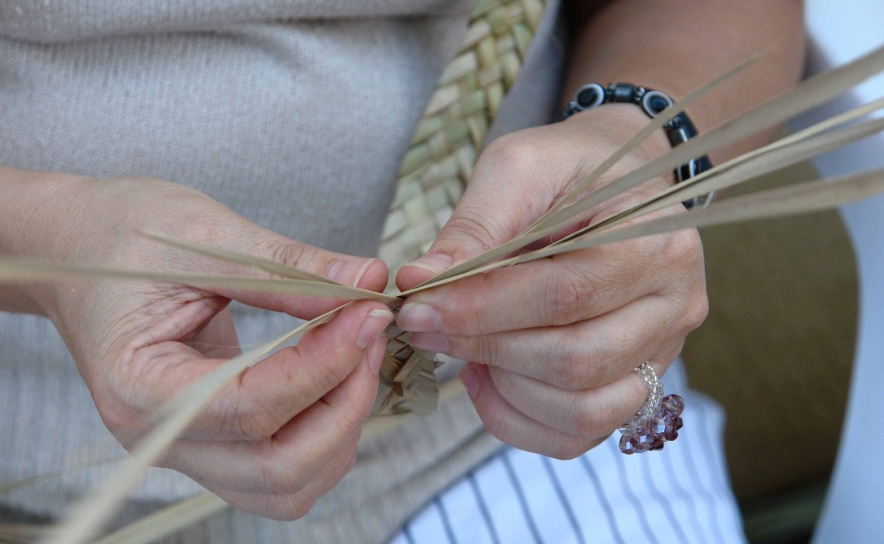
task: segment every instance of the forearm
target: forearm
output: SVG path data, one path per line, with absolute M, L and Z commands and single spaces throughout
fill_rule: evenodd
M 583 3 L 571 5 L 572 19 L 576 24 L 571 65 L 566 79 L 565 96 L 569 99 L 580 86 L 586 83 L 628 82 L 655 88 L 677 99 L 764 48 L 775 43 L 778 47 L 753 66 L 722 85 L 689 109 L 688 113 L 701 132 L 709 129 L 795 84 L 799 79 L 804 65 L 803 2 L 791 0 L 619 0 L 594 11 Z M 715 164 L 763 144 L 771 137 L 767 131 L 710 155 Z
M 59 205 L 63 207 L 70 202 L 71 186 L 87 179 L 65 174 L 26 171 L 0 166 L 0 256 L 43 258 L 54 257 L 59 245 L 66 245 L 75 234 L 70 232 L 52 234 L 54 219 L 57 218 Z M 44 287 L 39 284 L 17 284 L 0 282 L 0 311 L 43 315 L 43 311 L 37 300 L 37 291 Z

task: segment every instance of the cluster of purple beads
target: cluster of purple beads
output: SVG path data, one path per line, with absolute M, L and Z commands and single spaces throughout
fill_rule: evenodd
M 681 416 L 684 408 L 684 400 L 678 395 L 673 394 L 665 396 L 661 399 L 655 413 L 651 417 L 640 413 L 632 420 L 620 427 L 621 437 L 619 447 L 621 452 L 627 455 L 663 449 L 665 442 L 677 440 L 678 432 L 684 425 Z

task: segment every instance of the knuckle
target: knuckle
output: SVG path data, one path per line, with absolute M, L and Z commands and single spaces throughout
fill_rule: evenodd
M 368 418 L 371 412 L 372 404 L 368 402 L 354 402 L 342 407 L 338 411 L 338 419 L 340 424 L 340 428 L 343 434 L 349 435 L 359 430 Z
M 271 449 L 259 462 L 255 472 L 256 488 L 261 492 L 276 495 L 292 495 L 301 492 L 310 479 L 308 475 L 302 474 L 297 463 L 293 463 L 288 459 L 279 459 Z
M 274 503 L 269 517 L 278 521 L 295 521 L 302 518 L 308 514 L 314 505 L 315 500 L 308 500 L 299 495 L 293 495 L 270 499 Z
M 681 317 L 679 323 L 684 329 L 685 334 L 695 329 L 701 325 L 708 315 L 709 307 L 705 286 L 702 242 L 698 233 L 695 229 L 678 231 L 668 237 L 665 253 L 668 265 L 675 267 L 669 294 L 676 296 L 675 303 L 680 306 Z
M 154 464 L 157 468 L 173 469 L 178 465 L 177 461 L 178 453 L 178 445 L 177 441 L 171 444 L 160 456 Z
M 138 432 L 140 428 L 141 419 L 140 414 L 124 403 L 117 400 L 99 400 L 96 396 L 96 407 L 103 421 L 109 430 L 118 438 L 127 437 Z
M 199 221 L 187 221 L 179 227 L 176 225 L 175 235 L 188 240 L 192 240 L 204 243 L 213 243 L 224 240 L 226 236 L 228 228 L 225 228 L 221 219 L 213 214 L 206 214 L 206 217 L 201 217 Z
M 510 443 L 511 441 L 508 435 L 508 427 L 505 414 L 501 411 L 493 411 L 489 414 L 482 415 L 482 419 L 489 433 L 495 438 L 505 443 Z
M 574 431 L 580 437 L 586 439 L 595 439 L 610 433 L 616 424 L 612 423 L 615 419 L 614 407 L 607 403 L 600 402 L 596 399 L 596 395 L 588 394 L 586 395 L 578 395 L 572 406 L 572 418 Z
M 569 461 L 581 456 L 589 450 L 590 446 L 583 440 L 568 436 L 560 436 L 558 440 L 553 441 L 549 451 L 545 453 L 547 456 L 564 461 Z
M 591 285 L 585 277 L 571 273 L 559 273 L 548 276 L 544 288 L 544 293 L 541 299 L 543 306 L 541 313 L 547 323 L 556 326 L 570 324 L 579 320 L 581 308 L 590 303 L 589 291 Z
M 545 367 L 551 369 L 553 385 L 569 391 L 575 391 L 585 389 L 595 382 L 598 371 L 598 365 L 594 364 L 593 359 L 583 345 L 575 344 L 572 339 L 566 336 L 557 340 L 552 346 L 550 352 L 550 359 Z
M 480 251 L 487 251 L 492 249 L 501 241 L 506 239 L 507 233 L 502 220 L 497 218 L 495 214 L 480 210 L 475 210 L 468 208 L 463 208 L 454 214 L 446 225 L 446 235 L 451 237 L 453 232 L 457 233 L 457 238 L 464 238 L 479 245 Z M 462 239 L 452 241 L 463 241 Z
M 281 243 L 274 243 L 270 254 L 273 261 L 290 267 L 297 268 L 302 263 L 306 256 L 305 246 L 292 242 L 285 242 Z
M 497 335 L 491 334 L 486 335 L 481 335 L 474 337 L 476 342 L 475 356 L 477 357 L 475 361 L 492 367 L 497 366 L 498 355 L 500 347 L 500 341 Z
M 703 292 L 693 298 L 692 302 L 688 306 L 685 315 L 686 326 L 689 332 L 699 327 L 705 320 L 708 316 L 709 310 L 709 304 L 708 297 L 704 289 Z
M 355 369 L 361 359 L 360 354 L 340 352 L 336 353 L 330 353 L 310 364 L 314 364 L 318 367 L 315 372 L 309 373 L 313 378 L 316 390 L 323 391 L 330 391 L 344 381 Z
M 702 265 L 703 254 L 702 242 L 697 229 L 683 229 L 673 232 L 665 237 L 665 245 L 660 254 L 671 262 L 678 264 L 689 270 L 694 270 L 698 265 Z
M 260 255 L 267 255 L 270 260 L 287 267 L 301 269 L 309 269 L 312 262 L 315 260 L 317 252 L 310 246 L 293 241 L 274 239 L 270 239 L 258 243 L 255 249 Z
M 270 438 L 280 428 L 274 424 L 263 414 L 259 414 L 245 413 L 236 418 L 236 422 L 233 428 L 234 439 L 244 442 L 258 442 Z
M 501 137 L 493 141 L 483 154 L 484 162 L 495 169 L 500 175 L 509 173 L 515 176 L 524 176 L 529 172 L 540 162 L 541 149 L 537 142 L 528 137 L 525 132 L 514 132 Z
M 221 420 L 224 422 L 222 432 L 233 436 L 235 440 L 247 442 L 256 442 L 267 439 L 273 436 L 285 422 L 283 417 L 274 410 L 265 402 L 260 399 L 245 401 L 247 394 L 244 390 L 231 396 L 221 410 Z M 239 381 L 240 386 L 242 389 L 242 381 Z
M 256 412 L 242 412 L 235 417 L 234 434 L 236 439 L 240 441 L 253 442 L 264 440 L 271 437 L 278 431 L 281 426 L 272 415 L 262 409 Z
M 619 269 L 628 270 L 631 275 L 647 269 L 651 266 L 660 266 L 661 262 L 675 261 L 671 254 L 674 244 L 672 239 L 678 232 L 670 233 L 639 237 L 600 247 L 598 252 L 601 257 L 595 266 L 602 266 L 607 263 L 611 270 Z

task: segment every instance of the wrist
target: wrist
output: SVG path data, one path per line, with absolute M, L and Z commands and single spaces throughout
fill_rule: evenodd
M 650 120 L 642 110 L 631 104 L 611 103 L 574 114 L 563 122 L 567 123 L 584 124 L 586 128 L 596 134 L 609 140 L 614 151 L 621 146 L 647 125 Z M 647 162 L 668 152 L 672 148 L 663 129 L 655 132 L 641 143 L 630 155 L 640 164 Z M 668 183 L 674 184 L 673 176 L 669 173 L 665 176 Z
M 64 260 L 73 248 L 70 238 L 83 236 L 65 225 L 64 207 L 71 208 L 72 203 L 90 178 L 59 173 L 26 171 L 0 166 L 0 255 L 40 259 Z M 53 297 L 48 296 L 53 284 L 45 282 L 29 283 L 0 283 L 0 310 L 41 315 L 49 315 L 48 301 Z

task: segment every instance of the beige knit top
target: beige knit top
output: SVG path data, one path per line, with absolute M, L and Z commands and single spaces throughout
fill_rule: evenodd
M 375 254 L 400 160 L 442 68 L 457 49 L 472 6 L 470 0 L 6 0 L 0 3 L 0 164 L 21 168 L 65 171 L 100 177 L 145 175 L 182 183 L 201 190 L 245 217 L 289 237 L 332 250 L 368 256 Z M 107 476 L 108 466 L 74 471 L 65 468 L 123 453 L 103 425 L 65 346 L 49 322 L 39 317 L 0 314 L 0 484 L 63 469 L 62 475 L 0 495 L 0 521 L 49 521 Z M 356 469 L 302 521 L 282 524 L 236 512 L 224 513 L 169 540 L 185 542 L 382 542 L 420 505 L 499 446 L 483 429 L 467 399 L 459 397 L 426 420 L 406 425 L 381 441 L 361 446 Z M 521 78 L 498 117 L 493 134 L 547 121 L 555 101 L 563 50 L 553 35 L 555 4 L 540 27 Z M 199 491 L 199 486 L 178 473 L 154 468 L 126 506 L 116 525 Z M 244 345 L 258 343 L 291 326 L 291 318 L 236 306 L 237 331 Z

